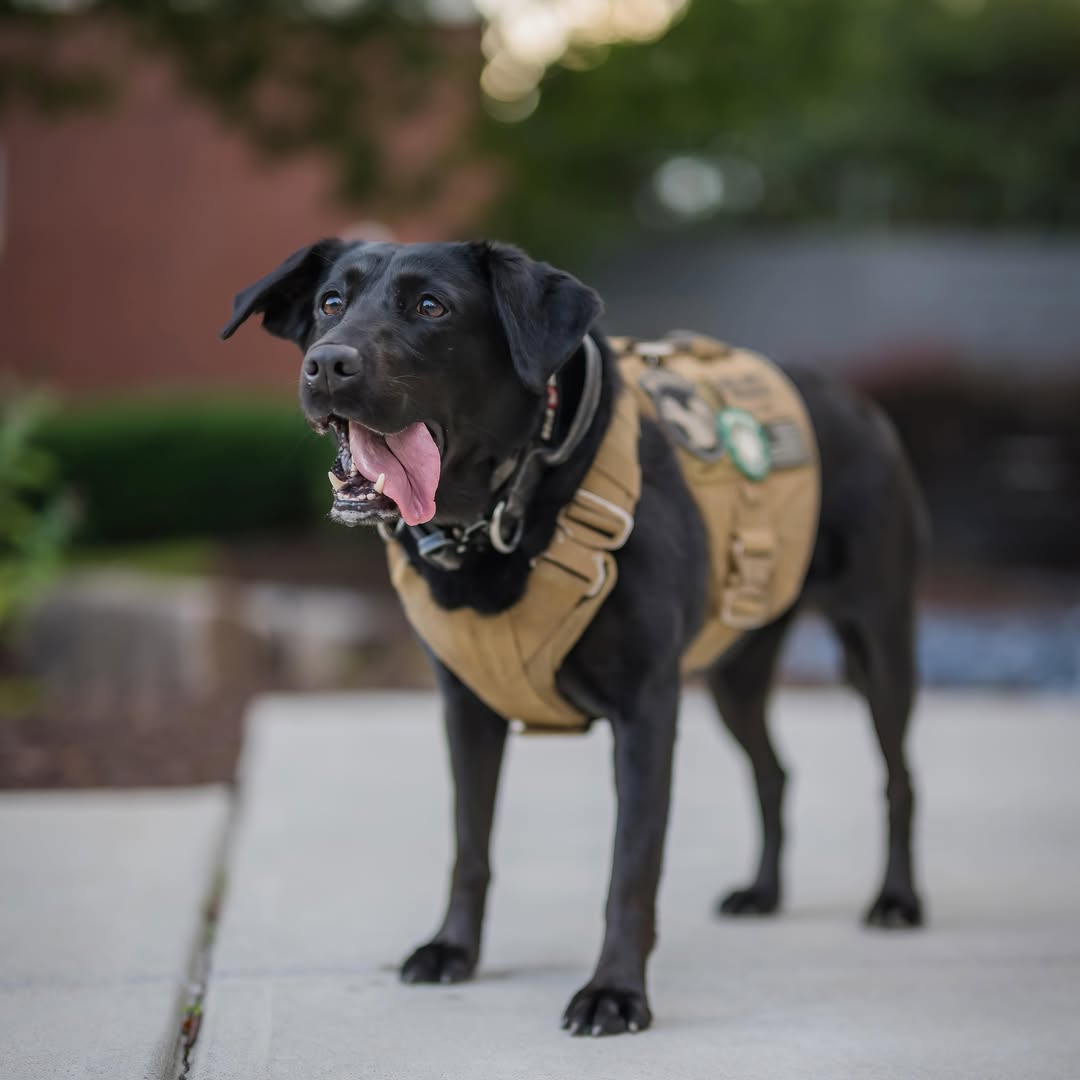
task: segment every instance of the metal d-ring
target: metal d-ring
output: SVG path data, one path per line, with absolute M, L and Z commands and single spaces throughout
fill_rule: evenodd
M 497 505 L 492 513 L 489 530 L 490 542 L 495 550 L 503 554 L 509 554 L 516 550 L 520 543 L 524 529 L 524 518 L 518 518 L 512 537 L 508 540 L 504 539 L 502 532 L 502 524 L 503 516 L 506 506 L 506 501 L 502 500 Z

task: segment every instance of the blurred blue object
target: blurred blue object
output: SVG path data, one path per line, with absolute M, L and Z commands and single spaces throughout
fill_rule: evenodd
M 921 616 L 918 640 L 918 661 L 923 685 L 930 686 L 1080 692 L 1080 604 L 1058 611 L 1039 610 L 975 613 L 928 609 Z M 783 668 L 784 678 L 798 682 L 831 682 L 842 669 L 842 657 L 832 633 L 821 619 L 813 617 L 800 620 L 788 641 Z

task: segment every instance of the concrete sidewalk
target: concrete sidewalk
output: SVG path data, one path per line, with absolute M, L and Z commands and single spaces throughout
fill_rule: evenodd
M 778 1080 L 782 1078 L 1067 1078 L 1080 1076 L 1080 893 L 1080 705 L 1074 700 L 926 695 L 917 718 L 911 745 L 920 794 L 918 865 L 931 925 L 925 932 L 891 934 L 862 930 L 857 919 L 878 884 L 882 858 L 882 771 L 869 725 L 856 699 L 837 693 L 786 693 L 776 708 L 778 740 L 792 774 L 786 912 L 774 921 L 718 922 L 710 914 L 715 893 L 745 879 L 757 840 L 745 767 L 699 695 L 688 694 L 678 753 L 675 800 L 660 907 L 661 939 L 650 973 L 655 1029 L 636 1037 L 570 1039 L 557 1026 L 564 1003 L 587 977 L 598 947 L 613 820 L 608 733 L 601 727 L 586 738 L 515 739 L 502 789 L 485 955 L 477 982 L 455 987 L 403 987 L 395 967 L 434 927 L 441 913 L 450 852 L 449 793 L 436 701 L 428 695 L 266 698 L 251 718 L 238 827 L 193 1075 L 196 1080 L 393 1080 L 619 1078 Z
M 175 1077 L 178 1071 L 178 1037 L 192 956 L 201 932 L 203 909 L 221 850 L 227 814 L 226 794 L 221 787 L 178 791 L 24 793 L 0 795 L 0 1076 L 4 1080 L 51 1080 L 68 1077 L 103 1080 Z
M 926 932 L 891 934 L 861 930 L 856 919 L 877 885 L 881 856 L 881 768 L 868 723 L 853 697 L 821 692 L 781 694 L 776 711 L 779 741 L 792 773 L 787 911 L 774 921 L 718 922 L 710 914 L 714 894 L 742 879 L 754 856 L 756 826 L 745 768 L 699 694 L 688 694 L 678 754 L 675 804 L 661 903 L 661 941 L 650 973 L 656 1028 L 637 1037 L 572 1040 L 557 1028 L 566 999 L 587 978 L 598 946 L 613 819 L 608 735 L 513 740 L 501 800 L 486 952 L 478 981 L 457 987 L 402 987 L 395 974 L 401 957 L 432 930 L 440 915 L 450 851 L 449 794 L 436 699 L 426 694 L 265 698 L 251 718 L 237 826 L 226 860 L 227 892 L 190 1080 L 474 1080 L 798 1078 L 1080 1078 L 1080 790 L 1075 781 L 1080 725 L 1077 700 L 926 695 L 911 743 L 920 789 L 920 873 L 932 925 Z M 207 896 L 213 887 L 230 815 L 223 789 L 185 791 L 0 795 L 0 1078 L 176 1078 L 183 1073 L 177 1036 Z

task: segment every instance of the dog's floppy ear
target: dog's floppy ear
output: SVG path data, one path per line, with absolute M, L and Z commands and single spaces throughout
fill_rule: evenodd
M 579 347 L 585 334 L 604 310 L 598 295 L 571 275 L 530 258 L 517 248 L 501 243 L 483 244 L 497 314 L 507 340 L 515 369 L 522 382 L 532 391 L 541 394 L 549 377 L 561 368 Z
M 228 339 L 251 314 L 263 312 L 263 327 L 272 334 L 293 341 L 303 347 L 312 324 L 313 293 L 326 270 L 348 245 L 340 239 L 324 239 L 295 252 L 273 271 L 237 294 L 233 302 L 233 314 L 220 333 L 221 340 Z

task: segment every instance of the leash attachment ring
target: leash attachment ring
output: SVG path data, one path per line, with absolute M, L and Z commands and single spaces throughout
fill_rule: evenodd
M 509 539 L 504 538 L 503 531 L 503 519 L 507 504 L 506 500 L 501 500 L 496 506 L 492 514 L 488 532 L 492 547 L 501 554 L 510 554 L 518 548 L 524 532 L 524 518 L 520 517 L 516 519 L 512 533 Z

